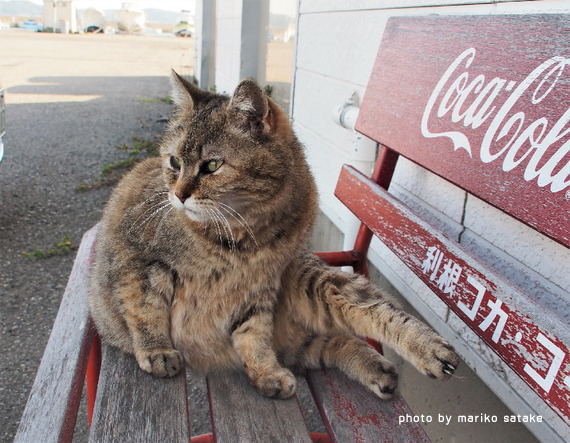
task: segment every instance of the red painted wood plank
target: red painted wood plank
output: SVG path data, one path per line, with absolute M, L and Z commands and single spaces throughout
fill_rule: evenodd
M 475 259 L 457 243 L 423 220 L 378 185 L 350 166 L 344 166 L 334 194 L 359 218 L 475 332 L 555 411 L 570 425 L 570 354 L 568 346 L 570 342 L 568 326 L 564 325 L 518 289 L 512 286 L 489 268 Z
M 429 438 L 421 426 L 413 421 L 414 414 L 397 392 L 392 400 L 383 400 L 377 397 L 361 385 L 350 380 L 340 371 L 336 369 L 321 370 L 311 371 L 307 376 L 307 381 L 332 442 L 375 442 L 379 441 L 390 442 L 430 442 Z
M 391 148 L 563 244 L 570 246 L 570 50 L 568 15 L 526 15 L 505 16 L 456 16 L 391 18 L 388 22 L 362 104 L 356 129 L 371 138 Z

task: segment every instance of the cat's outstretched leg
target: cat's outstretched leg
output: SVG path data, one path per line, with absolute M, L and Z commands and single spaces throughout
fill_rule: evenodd
M 445 380 L 451 377 L 459 363 L 459 358 L 451 344 L 421 321 L 397 307 L 364 278 L 360 276 L 343 274 L 338 271 L 334 278 L 323 284 L 321 295 L 328 306 L 331 314 L 337 324 L 341 325 L 359 335 L 371 337 L 386 344 L 411 363 L 422 373 L 430 377 Z
M 359 382 L 383 399 L 391 398 L 398 384 L 398 377 L 394 365 L 363 340 L 351 335 L 337 335 L 333 336 L 309 336 L 305 341 L 300 352 L 295 353 L 298 361 L 290 363 L 294 366 L 306 369 L 316 369 L 320 367 L 335 367 L 341 370 L 350 378 Z
M 296 306 L 306 305 L 304 309 L 298 308 L 297 318 L 302 312 L 310 312 L 303 321 L 321 335 L 332 335 L 341 331 L 375 339 L 388 345 L 427 376 L 443 380 L 450 378 L 459 363 L 459 357 L 449 343 L 424 323 L 399 308 L 365 278 L 355 274 L 349 274 L 328 266 L 311 254 L 304 254 L 293 272 L 297 274 L 289 279 L 295 282 L 295 286 L 287 289 L 288 293 L 304 293 L 306 298 L 297 299 Z

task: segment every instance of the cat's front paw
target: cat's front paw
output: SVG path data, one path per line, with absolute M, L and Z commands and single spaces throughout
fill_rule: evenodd
M 259 371 L 246 371 L 252 383 L 259 393 L 270 398 L 278 398 L 285 399 L 290 397 L 295 394 L 297 386 L 297 382 L 292 372 L 287 369 L 279 367 L 275 370 L 265 372 Z
M 171 377 L 177 374 L 183 366 L 183 360 L 179 351 L 172 349 L 158 349 L 154 350 L 140 350 L 135 353 L 136 359 L 141 369 L 157 377 Z
M 420 371 L 431 378 L 442 380 L 447 380 L 453 375 L 459 363 L 460 359 L 459 355 L 455 351 L 453 346 L 439 336 L 429 341 L 431 342 L 427 345 L 419 366 Z
M 362 383 L 379 397 L 386 400 L 392 397 L 398 384 L 398 375 L 393 365 L 383 358 L 379 358 L 373 364 L 369 365 L 367 373 L 362 375 Z

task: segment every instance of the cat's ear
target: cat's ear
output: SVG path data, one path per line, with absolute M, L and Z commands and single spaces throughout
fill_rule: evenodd
M 245 79 L 240 82 L 236 88 L 228 106 L 228 110 L 233 121 L 240 129 L 257 133 L 269 133 L 272 129 L 272 114 L 268 98 L 255 81 L 251 79 Z
M 210 93 L 201 89 L 182 77 L 173 70 L 172 69 L 170 80 L 172 98 L 176 106 L 177 106 L 181 109 L 193 109 L 198 103 L 206 98 Z

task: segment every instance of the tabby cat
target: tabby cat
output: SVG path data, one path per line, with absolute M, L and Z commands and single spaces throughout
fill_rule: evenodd
M 89 308 L 99 333 L 106 343 L 134 355 L 141 369 L 158 377 L 171 377 L 186 365 L 197 374 L 224 368 L 243 368 L 255 388 L 266 397 L 290 398 L 297 388 L 293 372 L 324 366 L 337 367 L 382 398 L 392 397 L 398 378 L 393 365 L 358 336 L 368 336 L 385 342 L 429 377 L 448 380 L 460 361 L 452 346 L 423 323 L 400 310 L 364 278 L 329 267 L 309 252 L 306 245 L 314 224 L 317 208 L 317 192 L 305 156 L 284 112 L 250 79 L 242 81 L 230 97 L 201 90 L 173 72 L 171 81 L 177 110 L 161 145 L 159 158 L 146 160 L 133 169 L 116 188 L 104 212 L 90 285 Z

